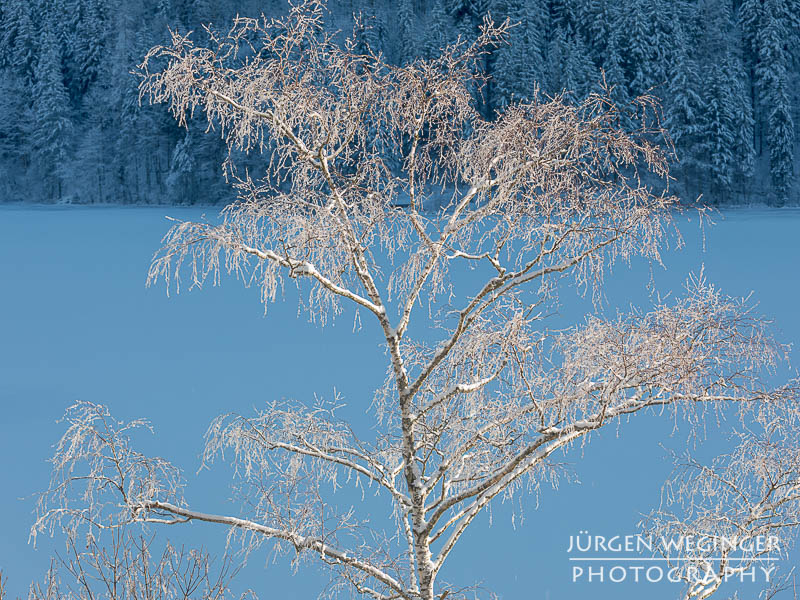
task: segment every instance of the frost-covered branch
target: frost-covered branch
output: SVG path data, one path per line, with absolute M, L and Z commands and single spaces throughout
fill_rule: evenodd
M 688 600 L 708 598 L 715 593 L 735 574 L 747 572 L 756 566 L 766 570 L 776 583 L 776 560 L 786 557 L 800 524 L 800 422 L 797 410 L 797 381 L 777 391 L 776 395 L 750 407 L 755 416 L 752 425 L 740 428 L 730 437 L 734 445 L 731 452 L 717 457 L 710 464 L 704 464 L 688 454 L 675 455 L 676 474 L 665 484 L 661 507 L 649 515 L 644 524 L 654 536 L 691 536 L 705 542 L 690 548 L 678 545 L 667 559 L 673 563 L 686 583 L 684 598 Z
M 194 520 L 225 525 L 235 528 L 257 533 L 270 538 L 280 539 L 290 542 L 297 552 L 308 550 L 316 552 L 338 564 L 350 566 L 362 571 L 406 598 L 402 584 L 378 568 L 328 544 L 322 539 L 313 537 L 297 535 L 291 531 L 268 527 L 252 521 L 235 517 L 203 513 L 180 507 L 167 502 L 151 501 L 136 507 L 137 517 L 147 523 L 149 519 L 147 515 L 149 511 L 163 512 L 180 517 L 188 522 Z

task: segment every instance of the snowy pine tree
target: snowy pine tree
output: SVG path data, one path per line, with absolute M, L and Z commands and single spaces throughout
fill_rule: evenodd
M 573 6 L 577 0 L 549 0 L 549 18 L 554 28 L 558 27 L 565 31 L 571 27 L 573 28 L 577 26 L 578 20 L 576 17 L 577 7 Z
M 25 94 L 25 84 L 17 74 L 9 74 L 0 79 L 0 130 L 0 155 L 3 159 L 0 163 L 0 178 L 4 183 L 8 183 L 19 178 L 30 158 L 30 149 L 26 141 L 26 116 L 29 94 Z M 0 193 L 8 193 L 8 190 L 4 190 L 1 186 Z
M 193 203 L 196 199 L 195 173 L 197 168 L 196 155 L 193 142 L 197 141 L 195 136 L 187 131 L 184 136 L 176 145 L 173 151 L 170 163 L 170 170 L 166 180 L 168 193 L 172 203 L 178 204 Z
M 438 55 L 448 42 L 449 16 L 445 0 L 433 0 L 432 8 L 428 20 L 428 26 L 425 33 L 425 56 L 430 59 Z
M 673 62 L 668 74 L 669 82 L 666 91 L 666 117 L 665 124 L 675 144 L 684 173 L 697 173 L 698 159 L 700 155 L 701 123 L 705 113 L 705 108 L 702 97 L 703 87 L 697 64 L 689 52 L 683 27 L 680 23 L 676 23 Z
M 412 0 L 399 0 L 398 4 L 397 21 L 397 25 L 399 32 L 399 49 L 400 47 L 399 61 L 402 65 L 414 60 L 418 55 L 418 47 L 416 31 L 416 27 Z
M 53 19 L 52 26 L 59 44 L 65 85 L 72 99 L 76 101 L 81 91 L 81 73 L 82 65 L 78 64 L 76 53 L 78 42 L 78 33 L 82 9 L 80 0 L 51 0 L 46 9 L 45 18 L 50 19 L 54 13 L 61 15 L 59 19 Z
M 773 93 L 772 97 L 774 102 L 769 115 L 770 171 L 771 180 L 777 206 L 783 206 L 789 200 L 790 188 L 793 179 L 794 145 L 794 130 L 788 96 L 782 84 Z
M 578 99 L 582 99 L 589 95 L 592 91 L 597 91 L 600 80 L 600 73 L 593 61 L 589 49 L 583 41 L 582 37 L 575 31 L 569 40 L 568 51 L 569 51 L 566 69 L 570 74 L 572 81 L 568 87 L 573 90 Z
M 40 170 L 53 187 L 49 192 L 60 199 L 63 192 L 63 183 L 69 173 L 69 150 L 72 127 L 70 112 L 69 98 L 62 78 L 60 45 L 52 27 L 46 27 L 41 40 L 41 52 L 35 69 L 34 94 L 32 112 L 31 142 L 37 155 Z
M 2 46 L 0 50 L 0 57 L 2 57 L 2 65 L 13 70 L 21 76 L 25 84 L 29 85 L 33 82 L 39 44 L 38 35 L 34 22 L 36 17 L 33 13 L 34 8 L 29 0 L 7 0 L 3 7 L 3 25 Z
M 674 30 L 675 26 L 680 24 L 680 19 L 676 14 L 676 2 L 672 0 L 649 0 L 647 5 L 651 20 L 651 37 L 652 54 L 650 58 L 650 75 L 653 86 L 665 86 L 669 80 L 669 68 L 674 60 L 673 55 L 675 51 L 676 38 Z
M 378 53 L 383 51 L 382 38 L 382 25 L 371 9 L 369 9 L 358 15 L 356 26 L 356 45 L 355 50 L 358 54 L 365 55 L 372 53 Z
M 790 22 L 786 0 L 764 0 L 763 10 L 756 40 L 759 54 L 756 72 L 761 101 L 768 111 L 768 127 L 767 136 L 770 158 L 770 176 L 776 201 L 780 206 L 788 200 L 789 184 L 792 176 L 794 157 L 794 135 L 789 98 L 787 91 L 787 71 L 789 58 L 787 50 L 788 30 L 787 26 Z
M 749 55 L 755 58 L 759 56 L 759 50 L 758 37 L 764 12 L 763 0 L 743 0 L 738 11 L 738 20 Z
M 611 96 L 618 106 L 623 107 L 627 105 L 630 101 L 630 97 L 628 93 L 628 85 L 622 65 L 622 60 L 620 56 L 619 37 L 618 32 L 612 29 L 609 35 L 605 57 L 602 67 L 604 71 L 604 75 L 607 86 L 611 89 Z
M 706 69 L 704 86 L 703 103 L 705 108 L 701 122 L 701 137 L 700 148 L 710 177 L 712 193 L 725 192 L 730 188 L 737 162 L 735 147 L 738 116 L 735 111 L 734 95 L 726 71 L 715 64 Z
M 78 25 L 76 38 L 75 59 L 77 66 L 77 79 L 79 91 L 85 94 L 89 85 L 97 79 L 104 58 L 103 54 L 107 43 L 106 37 L 107 25 L 106 21 L 107 7 L 105 0 L 84 0 L 82 6 L 82 17 Z
M 569 52 L 567 35 L 564 29 L 560 27 L 556 27 L 552 33 L 547 51 L 547 67 L 545 80 L 543 86 L 548 93 L 552 95 L 558 94 L 565 90 L 566 86 L 567 73 L 565 71 L 565 66 Z
M 727 73 L 731 83 L 732 100 L 734 113 L 739 116 L 736 121 L 734 148 L 738 165 L 738 175 L 742 178 L 747 178 L 752 176 L 754 172 L 755 157 L 754 138 L 754 127 L 755 123 L 749 85 L 747 85 L 747 75 L 742 60 L 739 55 L 731 54 L 723 65 L 723 69 Z
M 620 26 L 623 33 L 622 37 L 623 65 L 629 85 L 629 90 L 632 96 L 637 96 L 646 92 L 654 83 L 652 74 L 653 46 L 651 34 L 651 16 L 647 12 L 645 3 L 641 0 L 624 0 L 621 6 L 621 13 Z
M 510 102 L 512 98 L 530 99 L 535 83 L 541 81 L 545 71 L 544 35 L 547 25 L 544 19 L 546 14 L 544 2 L 540 0 L 508 0 L 506 6 L 506 16 L 516 25 L 512 31 L 509 45 L 503 46 L 496 51 L 496 61 L 494 65 L 495 94 L 497 106 L 504 106 Z
M 699 150 L 709 158 L 713 180 L 721 186 L 723 191 L 730 191 L 734 183 L 740 182 L 752 175 L 754 166 L 753 127 L 754 123 L 749 93 L 746 87 L 742 84 L 743 66 L 738 56 L 732 48 L 714 69 L 712 87 L 716 87 L 720 105 L 721 122 L 725 130 L 723 134 L 714 129 L 703 133 L 711 140 L 715 139 L 719 145 L 725 144 L 724 150 L 719 148 L 711 150 L 708 146 Z M 715 198 L 720 201 L 727 198 Z M 709 107 L 709 112 L 715 112 Z

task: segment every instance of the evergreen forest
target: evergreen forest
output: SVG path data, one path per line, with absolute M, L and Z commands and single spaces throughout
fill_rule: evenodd
M 705 203 L 791 205 L 800 203 L 798 146 L 800 127 L 800 0 L 367 0 L 329 0 L 325 19 L 330 32 L 343 36 L 355 30 L 360 42 L 397 64 L 434 56 L 444 44 L 474 37 L 485 15 L 518 23 L 508 44 L 493 49 L 480 64 L 488 83 L 474 93 L 481 114 L 490 119 L 512 100 L 564 93 L 576 100 L 600 89 L 604 77 L 618 104 L 645 93 L 657 96 L 680 163 L 674 168 L 675 191 L 688 202 L 702 194 Z M 204 39 L 204 24 L 225 28 L 236 15 L 280 15 L 289 8 L 284 0 L 0 0 L 0 202 L 138 204 L 226 204 L 233 198 L 219 167 L 227 154 L 219 135 L 208 134 L 200 116 L 185 129 L 178 126 L 164 107 L 140 104 L 136 68 L 150 47 L 168 41 L 171 28 Z M 238 156 L 244 166 L 256 166 L 263 156 Z

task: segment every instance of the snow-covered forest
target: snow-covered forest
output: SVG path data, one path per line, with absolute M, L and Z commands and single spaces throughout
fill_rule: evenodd
M 662 101 L 665 122 L 675 143 L 680 166 L 674 170 L 680 194 L 689 201 L 703 193 L 704 201 L 723 204 L 768 203 L 773 205 L 798 204 L 798 130 L 800 118 L 800 0 L 397 0 L 341 0 L 329 3 L 327 19 L 331 31 L 352 31 L 354 12 L 364 15 L 363 40 L 397 64 L 432 55 L 457 36 L 474 37 L 484 14 L 518 23 L 509 45 L 494 49 L 481 64 L 490 82 L 475 97 L 485 117 L 490 118 L 512 98 L 530 98 L 537 84 L 546 95 L 566 90 L 578 99 L 597 89 L 604 73 L 620 103 L 650 90 Z M 235 15 L 282 14 L 288 5 L 281 0 L 147 0 L 117 3 L 106 0 L 1 0 L 0 5 L 0 201 L 222 204 L 233 198 L 219 171 L 226 149 L 217 135 L 207 135 L 200 119 L 186 130 L 179 128 L 164 108 L 139 104 L 136 67 L 151 46 L 168 41 L 168 27 L 194 31 L 199 40 L 205 35 L 200 25 L 209 22 L 224 29 Z M 259 156 L 239 157 L 254 164 Z

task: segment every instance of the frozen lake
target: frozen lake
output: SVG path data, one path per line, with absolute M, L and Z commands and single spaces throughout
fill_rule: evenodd
M 165 208 L 60 208 L 1 206 L 0 211 L 0 465 L 0 567 L 8 578 L 9 599 L 26 596 L 29 581 L 42 578 L 51 552 L 46 542 L 37 550 L 26 544 L 33 506 L 31 494 L 46 487 L 49 470 L 46 461 L 63 428 L 55 421 L 76 398 L 107 404 L 118 418 L 147 417 L 158 433 L 150 443 L 152 450 L 194 474 L 206 426 L 215 415 L 229 411 L 248 412 L 254 404 L 291 397 L 308 401 L 315 392 L 329 397 L 334 387 L 341 393 L 353 419 L 360 418 L 385 370 L 376 332 L 368 322 L 360 333 L 353 333 L 352 320 L 346 316 L 323 330 L 297 315 L 294 288 L 264 316 L 256 293 L 227 278 L 221 287 L 166 298 L 163 286 L 147 290 L 144 285 L 148 263 L 168 225 L 163 216 L 198 219 L 201 209 Z M 569 453 L 581 482 L 542 495 L 537 509 L 532 497 L 524 524 L 512 526 L 509 507 L 497 505 L 491 526 L 485 517 L 455 551 L 454 563 L 442 577 L 464 585 L 479 579 L 503 598 L 568 599 L 577 597 L 638 598 L 653 589 L 658 597 L 677 598 L 679 586 L 608 584 L 591 588 L 572 581 L 567 551 L 570 536 L 584 530 L 607 536 L 634 532 L 640 513 L 658 504 L 661 485 L 670 468 L 657 435 L 628 426 L 593 439 L 582 460 L 580 448 Z M 753 293 L 761 313 L 773 317 L 780 341 L 800 343 L 800 210 L 737 209 L 724 211 L 705 232 L 705 251 L 696 221 L 680 224 L 688 247 L 666 253 L 665 267 L 652 267 L 656 290 L 677 293 L 688 274 L 704 265 L 707 278 L 731 296 Z M 261 598 L 312 599 L 320 589 L 313 569 L 301 567 L 301 576 L 290 577 L 283 563 L 266 567 L 254 559 L 242 577 L 243 584 L 261 592 Z M 639 262 L 630 268 L 620 264 L 609 280 L 609 308 L 631 302 L 646 306 L 650 266 Z M 219 501 L 209 495 L 220 473 L 203 474 L 189 494 L 202 510 L 218 510 Z M 586 309 L 586 302 L 566 301 L 566 311 Z M 671 430 L 668 423 L 655 428 L 666 436 Z M 169 532 L 179 541 L 183 532 L 176 527 Z M 219 541 L 218 531 L 205 538 Z

